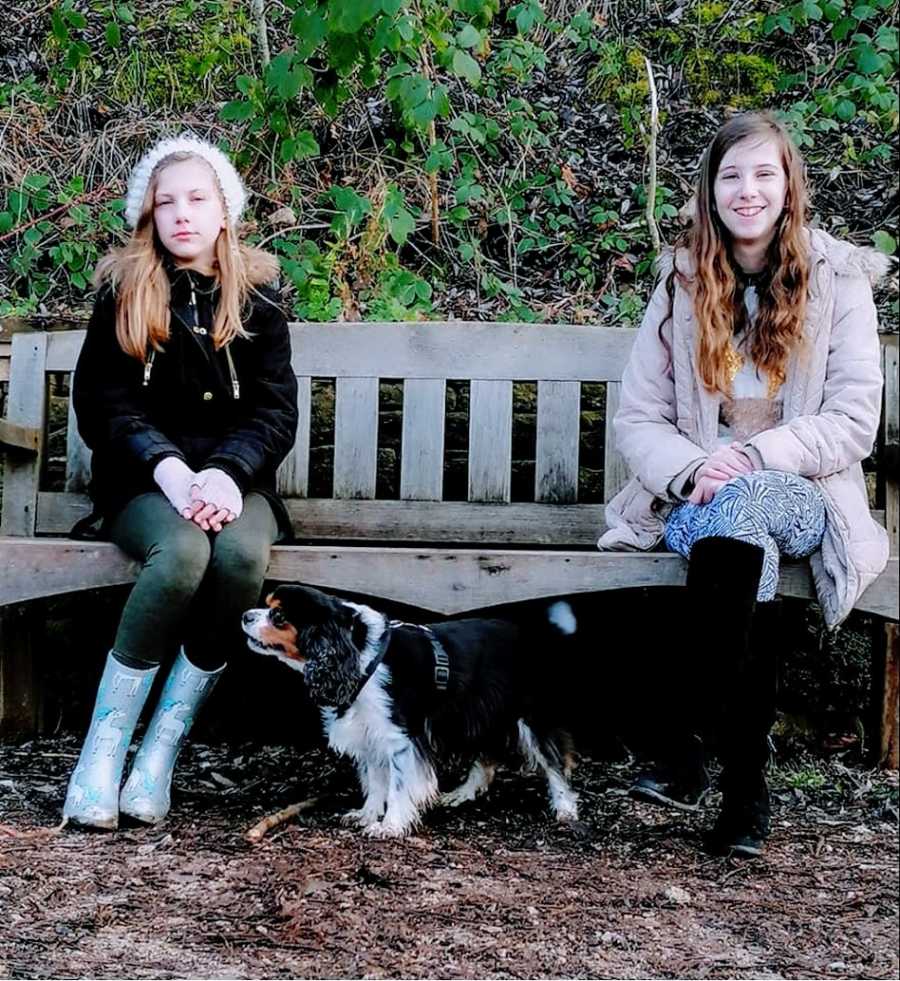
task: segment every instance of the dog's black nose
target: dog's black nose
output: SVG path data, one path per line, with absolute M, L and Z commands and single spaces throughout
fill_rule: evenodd
M 251 622 L 252 616 L 253 611 L 251 610 L 245 612 L 242 616 L 242 623 L 246 625 Z

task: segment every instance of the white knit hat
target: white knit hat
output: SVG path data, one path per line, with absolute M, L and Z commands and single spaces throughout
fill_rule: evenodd
M 234 166 L 221 150 L 191 133 L 187 132 L 177 137 L 164 139 L 155 144 L 140 160 L 133 170 L 128 181 L 125 210 L 125 219 L 129 227 L 136 228 L 146 192 L 153 171 L 161 160 L 175 153 L 189 153 L 202 158 L 211 166 L 216 176 L 224 198 L 227 215 L 230 225 L 235 226 L 239 220 L 246 202 L 247 192 Z

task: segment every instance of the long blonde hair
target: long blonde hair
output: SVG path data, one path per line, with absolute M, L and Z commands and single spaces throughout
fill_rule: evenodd
M 154 169 L 149 180 L 139 218 L 130 239 L 122 248 L 113 250 L 98 262 L 93 279 L 96 288 L 108 282 L 116 292 L 116 334 L 119 345 L 129 355 L 143 362 L 152 350 L 161 351 L 170 334 L 170 285 L 164 262 L 168 254 L 157 235 L 154 219 L 154 199 L 159 176 L 169 165 L 191 159 L 203 160 L 195 154 L 180 152 L 164 157 Z M 215 261 L 219 295 L 211 336 L 216 349 L 222 348 L 235 338 L 248 336 L 242 324 L 242 315 L 252 288 L 259 283 L 276 278 L 278 267 L 277 259 L 269 253 L 247 246 L 240 242 L 230 222 L 226 222 L 215 243 Z
M 696 211 L 691 225 L 676 244 L 676 262 L 667 284 L 673 297 L 675 276 L 691 293 L 699 337 L 697 366 L 706 389 L 729 394 L 731 385 L 728 369 L 733 331 L 744 319 L 743 294 L 729 246 L 730 236 L 715 208 L 714 182 L 723 157 L 732 146 L 748 138 L 775 141 L 786 177 L 785 204 L 767 253 L 759 304 L 749 351 L 755 366 L 764 370 L 775 387 L 784 382 L 788 359 L 802 339 L 809 278 L 808 237 L 805 229 L 808 205 L 804 162 L 783 125 L 770 113 L 744 113 L 731 118 L 719 129 L 703 156 L 696 194 Z M 678 269 L 677 254 L 679 247 L 687 251 L 692 269 L 690 276 Z

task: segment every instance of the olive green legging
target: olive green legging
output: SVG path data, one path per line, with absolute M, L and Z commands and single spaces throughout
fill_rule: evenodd
M 142 494 L 128 503 L 109 525 L 110 539 L 143 565 L 126 603 L 115 637 L 114 652 L 120 660 L 138 669 L 157 664 L 180 642 L 191 663 L 204 670 L 213 670 L 226 662 L 230 654 L 244 645 L 240 622 L 242 612 L 258 605 L 271 546 L 279 535 L 276 519 L 266 498 L 254 492 L 247 495 L 241 516 L 217 533 L 203 531 L 198 525 L 178 515 L 161 492 Z

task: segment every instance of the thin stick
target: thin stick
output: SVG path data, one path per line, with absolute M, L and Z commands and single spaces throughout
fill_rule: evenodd
M 311 797 L 265 817 L 245 833 L 245 839 L 252 843 L 259 843 L 268 832 L 281 825 L 286 823 L 294 817 L 317 806 L 321 801 L 322 797 Z
M 261 65 L 264 71 L 270 63 L 270 52 L 268 40 L 267 26 L 265 16 L 264 4 L 263 0 L 252 0 L 251 5 L 251 13 L 256 29 L 259 48 Z
M 0 243 L 17 236 L 41 222 L 52 220 L 57 216 L 75 205 L 93 203 L 99 200 L 110 191 L 107 185 L 89 192 L 85 192 L 60 205 L 48 212 L 37 216 L 25 223 L 11 229 L 0 237 Z
M 656 158 L 658 125 L 658 110 L 656 85 L 650 61 L 645 56 L 645 61 L 648 78 L 651 106 L 649 154 L 649 172 L 647 194 L 646 217 L 653 246 L 655 252 L 659 253 L 661 245 L 660 233 L 655 218 L 655 200 L 657 181 L 657 162 Z

